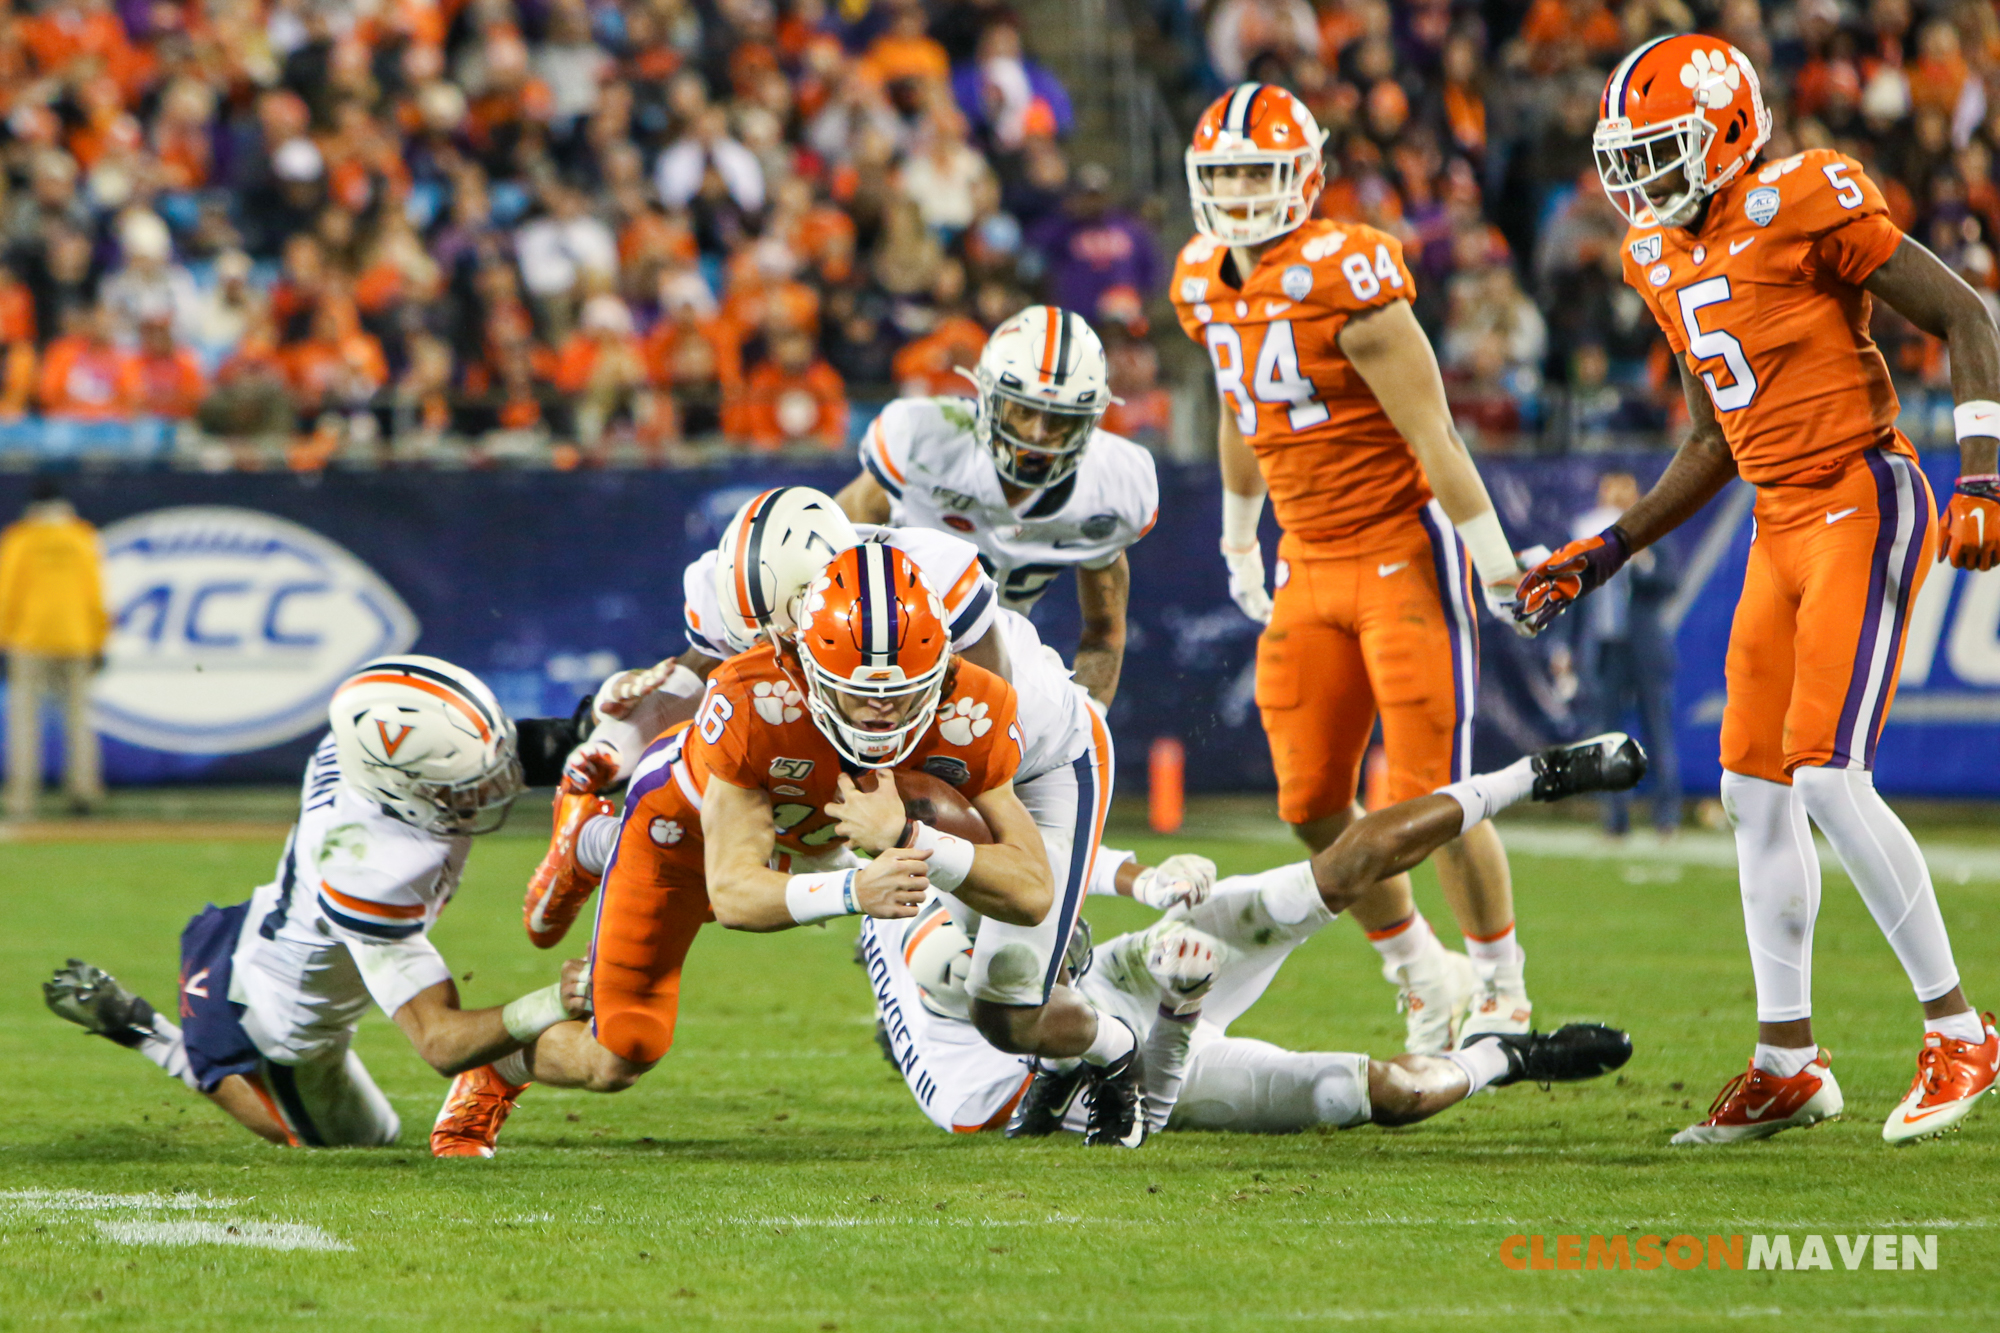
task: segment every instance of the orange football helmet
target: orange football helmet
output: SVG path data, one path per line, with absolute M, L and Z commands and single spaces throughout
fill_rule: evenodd
M 845 551 L 829 562 L 802 599 L 795 642 L 807 683 L 808 706 L 814 723 L 843 757 L 865 768 L 885 768 L 900 762 L 914 749 L 933 719 L 952 657 L 942 604 L 903 550 L 873 541 Z M 899 714 L 883 707 L 879 701 L 907 701 Z M 861 707 L 859 717 L 843 708 L 843 701 Z
M 1681 226 L 1693 217 L 1702 200 L 1746 170 L 1770 137 L 1773 122 L 1753 66 L 1738 49 L 1719 39 L 1693 33 L 1655 39 L 1631 52 L 1615 68 L 1605 88 L 1593 142 L 1599 173 L 1608 195 L 1631 225 Z
M 1303 102 L 1282 87 L 1246 81 L 1214 101 L 1200 117 L 1185 159 L 1193 216 L 1199 232 L 1226 245 L 1255 245 L 1284 234 L 1307 220 L 1326 182 L 1322 148 L 1327 136 Z M 1253 193 L 1216 192 L 1224 168 L 1270 167 L 1270 180 L 1265 188 Z

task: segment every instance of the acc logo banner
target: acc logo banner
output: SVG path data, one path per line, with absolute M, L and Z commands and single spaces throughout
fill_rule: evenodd
M 418 637 L 417 619 L 393 590 L 350 552 L 307 528 L 257 511 L 226 507 L 179 507 L 133 516 L 103 530 L 105 596 L 114 620 L 105 670 L 92 696 L 98 728 L 129 744 L 178 753 L 227 754 L 279 744 L 324 725 L 326 703 L 337 683 L 363 660 L 408 649 Z

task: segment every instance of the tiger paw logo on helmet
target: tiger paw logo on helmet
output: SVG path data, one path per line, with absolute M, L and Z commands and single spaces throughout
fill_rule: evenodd
M 973 740 L 986 734 L 993 725 L 988 715 L 990 708 L 988 704 L 974 701 L 969 695 L 954 701 L 940 709 L 938 716 L 938 731 L 947 742 L 961 747 L 970 745 Z
M 798 721 L 803 715 L 804 697 L 797 687 L 789 682 L 759 681 L 753 688 L 753 706 L 759 717 L 768 724 L 775 725 Z
M 1742 82 L 1741 70 L 1721 50 L 1707 51 L 1696 49 L 1679 71 L 1681 84 L 1693 92 L 1698 103 L 1712 109 L 1720 109 L 1731 104 Z

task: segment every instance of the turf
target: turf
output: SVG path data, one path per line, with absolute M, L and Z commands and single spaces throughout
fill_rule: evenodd
M 1694 1155 L 1665 1146 L 1747 1054 L 1751 1008 L 1734 879 L 1725 869 L 1515 857 L 1520 919 L 1541 1020 L 1604 1016 L 1632 1030 L 1638 1054 L 1616 1081 L 1561 1089 L 1505 1088 L 1412 1129 L 1268 1137 L 1168 1135 L 1131 1154 L 936 1132 L 873 1047 L 868 992 L 850 957 L 851 926 L 754 937 L 707 931 L 690 957 L 677 1049 L 643 1085 L 618 1097 L 533 1089 L 490 1162 L 433 1162 L 423 1137 L 444 1089 L 381 1015 L 370 1015 L 356 1044 L 405 1121 L 400 1148 L 296 1153 L 261 1146 L 137 1057 L 58 1022 L 43 1010 L 34 984 L 68 953 L 89 957 L 164 1005 L 174 991 L 176 933 L 203 901 L 236 902 L 271 871 L 282 832 L 265 838 L 0 844 L 11 926 L 0 939 L 0 1060 L 11 1090 L 0 1130 L 0 1327 L 442 1329 L 1243 1329 L 1297 1326 L 1704 1328 L 1791 1315 L 1821 1330 L 1982 1326 L 2000 1293 L 2000 1209 L 1992 1200 L 2000 1115 L 1986 1109 L 1948 1140 L 1897 1151 L 1880 1142 L 1879 1121 L 1907 1085 L 1918 1027 L 1900 970 L 1851 891 L 1830 879 L 1818 937 L 1819 1035 L 1834 1052 L 1853 1118 L 1745 1148 Z M 1509 1235 L 1763 1233 L 1937 1233 L 1937 1271 L 1798 1271 L 1511 1272 L 1499 1259 Z M 1299 1047 L 1396 1051 L 1401 1024 L 1359 933 L 1343 922 L 1301 948 L 1236 1032 Z M 533 838 L 499 837 L 476 849 L 464 889 L 436 931 L 470 1004 L 501 1003 L 551 974 L 517 927 L 519 886 L 539 851 Z M 1940 886 L 1974 998 L 2000 994 L 1989 942 L 2000 926 L 1991 882 Z M 260 1223 L 313 1226 L 351 1250 L 126 1244 L 138 1223 L 207 1222 L 224 1241 L 256 1240 Z M 1141 842 L 1144 855 L 1200 848 L 1231 870 L 1258 869 L 1290 853 L 1260 837 Z M 1092 901 L 1099 938 L 1145 919 L 1128 904 Z M 1428 882 L 1419 889 L 1434 920 L 1448 919 Z

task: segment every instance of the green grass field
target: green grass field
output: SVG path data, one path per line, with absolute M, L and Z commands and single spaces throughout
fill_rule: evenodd
M 490 1162 L 433 1162 L 424 1137 L 445 1088 L 379 1013 L 365 1022 L 357 1046 L 404 1119 L 400 1148 L 299 1153 L 264 1147 L 135 1055 L 79 1033 L 44 1011 L 36 984 L 68 953 L 88 957 L 169 1008 L 179 927 L 204 901 L 235 902 L 271 872 L 283 830 L 266 837 L 0 844 L 10 927 L 0 939 L 0 1058 L 10 1092 L 0 1131 L 0 1328 L 657 1329 L 1259 1329 L 1281 1326 L 1710 1328 L 1787 1316 L 1829 1329 L 1985 1328 L 2000 1294 L 2000 1207 L 1993 1201 L 2000 1108 L 1981 1110 L 1960 1135 L 1899 1151 L 1880 1142 L 1880 1121 L 1906 1086 L 1920 1029 L 1899 968 L 1845 880 L 1830 877 L 1818 937 L 1819 1036 L 1834 1052 L 1852 1118 L 1754 1146 L 1695 1155 L 1665 1145 L 1748 1055 L 1752 1010 L 1733 871 L 1661 860 L 1515 855 L 1519 915 L 1541 1022 L 1602 1016 L 1631 1029 L 1638 1053 L 1620 1078 L 1586 1086 L 1500 1089 L 1419 1127 L 1272 1138 L 1169 1134 L 1132 1153 L 936 1132 L 873 1046 L 868 988 L 850 958 L 851 924 L 766 937 L 706 932 L 689 961 L 677 1048 L 642 1086 L 616 1097 L 533 1089 Z M 1661 1234 L 1937 1234 L 1937 1271 L 1793 1271 L 1509 1271 L 1501 1243 L 1513 1234 Z M 1298 952 L 1237 1032 L 1303 1048 L 1400 1050 L 1400 1020 L 1360 933 L 1340 922 Z M 484 843 L 436 936 L 471 1005 L 499 1004 L 552 975 L 518 929 L 519 887 L 541 848 L 532 836 L 501 836 Z M 2000 996 L 2000 885 L 1941 874 L 1940 890 L 1974 1000 Z M 1232 872 L 1289 858 L 1284 842 L 1251 836 L 1130 840 L 1148 857 L 1199 848 Z M 315 1228 L 349 1249 L 260 1249 L 260 1224 Z M 1128 904 L 1091 901 L 1099 939 L 1146 919 Z M 148 1244 L 187 1222 L 212 1224 L 227 1244 Z M 1448 921 L 1430 881 L 1422 898 L 1434 922 Z

